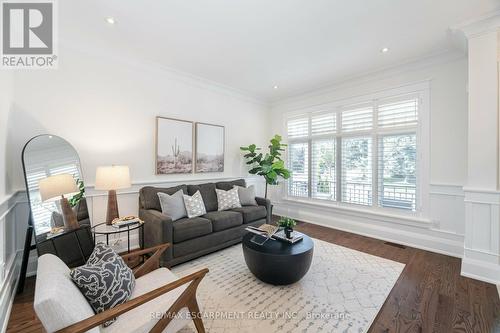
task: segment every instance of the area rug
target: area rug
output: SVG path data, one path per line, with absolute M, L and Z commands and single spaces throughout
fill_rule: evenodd
M 314 253 L 311 268 L 302 280 L 294 284 L 286 286 L 273 286 L 260 281 L 248 270 L 244 260 L 241 244 L 234 246 L 175 267 L 171 270 L 180 277 L 206 267 L 210 270 L 198 288 L 198 298 L 206 331 L 211 333 L 284 332 L 366 332 L 380 309 L 404 268 L 403 264 L 319 240 L 314 239 Z M 197 332 L 192 323 L 180 332 L 184 333 Z

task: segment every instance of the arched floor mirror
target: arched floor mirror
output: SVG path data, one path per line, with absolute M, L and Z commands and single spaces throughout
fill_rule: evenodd
M 23 148 L 22 159 L 27 195 L 30 208 L 30 212 L 23 256 L 18 292 L 22 292 L 25 278 L 30 251 L 36 249 L 39 256 L 48 252 L 58 256 L 70 267 L 83 265 L 93 249 L 94 244 L 90 230 L 90 219 L 85 196 L 85 189 L 79 155 L 72 145 L 62 138 L 54 135 L 39 135 L 29 140 Z M 31 245 L 34 234 L 35 244 Z

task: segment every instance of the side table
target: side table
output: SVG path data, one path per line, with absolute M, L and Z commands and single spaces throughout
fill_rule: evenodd
M 109 236 L 114 234 L 127 233 L 127 249 L 130 254 L 130 237 L 131 231 L 138 230 L 140 234 L 140 240 L 139 245 L 142 250 L 144 247 L 144 222 L 127 226 L 120 228 L 116 228 L 103 222 L 93 226 L 91 230 L 93 235 L 94 241 L 94 246 L 96 242 L 96 236 L 101 235 L 105 235 L 106 239 L 106 244 L 109 245 Z

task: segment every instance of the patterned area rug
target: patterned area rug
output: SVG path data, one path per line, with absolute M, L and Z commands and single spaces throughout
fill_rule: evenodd
M 366 332 L 380 309 L 403 269 L 403 264 L 314 239 L 315 248 L 311 268 L 302 280 L 290 286 L 273 286 L 260 281 L 247 269 L 240 244 L 172 268 L 173 272 L 181 277 L 206 266 L 210 271 L 201 283 L 198 290 L 198 298 L 206 330 L 211 333 L 282 332 Z M 197 332 L 192 323 L 180 332 Z

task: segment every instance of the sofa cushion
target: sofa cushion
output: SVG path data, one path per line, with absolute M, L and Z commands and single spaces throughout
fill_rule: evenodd
M 236 179 L 238 180 L 228 181 L 224 181 L 218 182 L 215 184 L 217 188 L 222 190 L 226 190 L 226 191 L 231 189 L 235 186 L 246 187 L 246 183 L 244 179 Z
M 249 232 L 244 229 L 248 226 L 253 226 L 258 227 L 266 222 L 264 218 L 257 221 L 242 225 L 238 227 L 227 229 L 222 231 L 209 234 L 196 239 L 192 239 L 175 245 L 173 247 L 173 265 L 177 264 L 223 248 L 241 242 L 242 236 Z
M 61 329 L 92 316 L 95 314 L 90 305 L 78 288 L 71 279 L 70 274 L 70 270 L 62 260 L 56 256 L 51 254 L 44 254 L 38 258 L 38 263 L 36 279 L 35 295 L 33 305 L 36 313 L 46 331 L 53 332 Z M 98 333 L 100 328 L 96 327 L 87 332 Z
M 187 287 L 187 284 L 185 284 L 119 316 L 114 324 L 108 327 L 101 329 L 101 333 L 120 333 L 124 332 L 137 333 L 149 332 L 158 321 L 163 313 L 169 308 Z M 176 280 L 178 277 L 166 268 L 159 268 L 141 277 L 136 280 L 136 286 L 133 292 L 131 300 Z M 192 321 L 189 316 L 187 308 L 182 308 L 180 311 L 169 324 L 163 332 L 168 333 L 177 332 Z
M 206 208 L 207 212 L 213 211 L 217 211 L 218 206 L 217 205 L 217 196 L 215 191 L 216 187 L 214 183 L 204 183 L 206 184 L 194 185 L 188 185 L 187 188 L 188 194 L 191 196 L 198 191 L 200 191 L 202 197 Z
M 267 215 L 267 211 L 265 207 L 263 206 L 242 206 L 244 207 L 232 209 L 232 211 L 240 213 L 243 215 L 243 219 L 244 223 L 247 223 L 255 221 L 266 217 Z
M 148 186 L 141 188 L 140 193 L 140 204 L 142 208 L 147 209 L 154 209 L 161 212 L 161 207 L 159 199 L 157 193 L 161 192 L 170 195 L 172 195 L 181 189 L 186 195 L 188 193 L 186 184 L 173 187 L 167 188 L 160 188 Z
M 211 221 L 205 218 L 199 217 L 193 218 L 184 218 L 173 222 L 173 239 L 174 243 L 177 243 L 212 233 L 212 225 Z
M 223 230 L 238 226 L 243 224 L 243 219 L 242 214 L 234 211 L 219 211 L 215 212 L 209 212 L 202 217 L 209 219 L 212 223 L 212 228 L 214 232 Z

